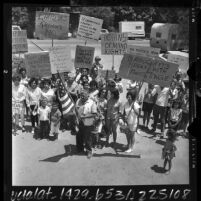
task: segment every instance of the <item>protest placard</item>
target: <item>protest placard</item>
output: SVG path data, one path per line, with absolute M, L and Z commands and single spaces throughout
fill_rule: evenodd
M 42 51 L 44 52 L 30 53 L 25 53 L 25 62 L 27 71 L 27 75 L 30 77 L 40 77 L 38 78 L 45 77 L 50 77 L 51 75 L 51 67 L 50 63 L 49 52 L 47 51 Z
M 178 69 L 178 65 L 176 64 L 157 59 L 153 59 L 153 58 L 136 55 L 128 54 L 124 54 L 124 56 L 121 62 L 120 68 L 119 71 L 119 75 L 124 78 L 133 80 L 146 82 L 149 83 L 156 85 L 165 86 L 169 86 L 172 81 L 174 75 Z
M 83 15 L 80 15 L 79 25 L 78 27 L 77 38 L 80 39 L 87 41 L 98 41 L 99 39 L 100 33 L 102 26 L 103 20 L 101 19 L 96 18 Z
M 36 11 L 35 28 L 35 35 L 41 39 L 66 39 L 68 38 L 69 26 L 69 14 L 65 13 L 47 12 L 40 11 Z
M 63 72 L 69 72 L 73 70 L 74 68 L 73 63 L 71 59 L 71 52 L 69 47 L 61 46 L 56 46 L 58 47 L 54 47 L 50 48 L 50 53 L 49 51 L 50 56 L 51 70 L 52 74 L 54 74 L 58 72 L 56 71 Z
M 23 53 L 28 52 L 27 34 L 27 31 L 25 30 L 20 30 L 22 31 L 16 30 L 18 31 L 14 30 L 16 31 L 12 31 L 12 52 L 13 54 L 18 53 Z
M 122 55 L 127 52 L 127 46 L 128 34 L 126 33 L 108 33 L 110 34 L 105 34 L 101 36 L 101 53 L 104 55 Z
M 82 46 L 76 46 L 75 58 L 74 65 L 76 68 L 87 68 L 91 69 L 92 67 L 93 60 L 95 49 L 94 47 Z
M 106 78 L 106 75 L 109 80 L 110 78 L 113 79 L 115 78 L 115 70 L 100 70 L 102 69 L 99 70 L 100 76 L 101 76 L 105 78 Z
M 168 56 L 167 61 L 169 62 L 178 64 L 179 66 L 180 71 L 184 73 L 187 73 L 187 71 L 189 67 L 189 58 L 188 56 L 184 56 L 172 54 L 168 54 Z
M 20 68 L 18 69 L 22 68 L 25 68 L 25 63 L 24 58 L 15 56 L 13 57 L 12 58 L 12 68 Z
M 127 52 L 128 54 L 132 54 L 144 56 L 155 57 L 159 57 L 160 52 L 160 48 L 144 47 L 144 46 L 128 45 Z

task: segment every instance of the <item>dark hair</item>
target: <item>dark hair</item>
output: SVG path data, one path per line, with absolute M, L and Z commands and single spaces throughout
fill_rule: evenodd
M 32 83 L 35 82 L 37 86 L 38 84 L 38 79 L 34 78 L 31 78 L 28 83 L 28 84 L 30 87 Z
M 12 78 L 12 80 L 13 82 L 18 81 L 20 82 L 21 80 L 21 76 L 19 74 L 15 74 Z
M 83 73 L 83 70 L 86 70 L 88 74 L 89 70 L 88 68 L 83 68 L 82 71 Z
M 168 129 L 167 133 L 168 139 L 172 142 L 174 142 L 176 139 L 176 131 L 172 129 Z
M 137 96 L 137 92 L 135 91 L 129 91 L 128 93 L 127 91 L 126 98 L 129 96 L 131 96 L 132 100 L 134 101 L 135 100 Z
M 84 77 L 89 81 L 89 79 L 87 75 L 81 75 L 80 80 L 82 81 Z
M 44 79 L 42 82 L 43 87 L 46 83 L 49 85 L 51 85 L 51 80 L 49 79 Z
M 90 81 L 89 85 L 90 87 L 95 85 L 96 88 L 98 88 L 98 84 L 97 81 L 93 80 L 91 81 Z
M 99 90 L 98 97 L 100 97 L 102 92 L 107 90 L 104 88 L 102 88 Z M 106 98 L 106 93 L 105 96 L 104 98 Z
M 24 68 L 20 68 L 19 73 L 21 74 L 24 70 L 26 73 L 26 69 Z
M 172 104 L 172 108 L 174 108 L 174 105 L 177 104 L 178 104 L 178 107 L 180 110 L 181 106 L 181 101 L 179 100 L 174 100 Z
M 114 97 L 114 99 L 118 100 L 119 98 L 119 93 L 118 89 L 115 88 L 115 89 L 111 91 L 111 95 L 112 93 Z

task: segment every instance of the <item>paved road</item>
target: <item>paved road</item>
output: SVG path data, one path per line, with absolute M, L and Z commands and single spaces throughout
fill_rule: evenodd
M 176 156 L 173 160 L 173 167 L 172 171 L 168 176 L 161 172 L 161 167 L 163 163 L 161 159 L 161 152 L 165 139 L 161 140 L 157 139 L 143 131 L 136 135 L 136 141 L 134 151 L 129 154 L 122 152 L 122 145 L 126 145 L 126 136 L 118 131 L 117 141 L 119 144 L 117 153 L 110 147 L 94 151 L 94 155 L 90 160 L 85 156 L 75 154 L 75 136 L 70 135 L 70 131 L 60 132 L 58 141 L 51 141 L 43 140 L 39 141 L 35 140 L 30 132 L 22 133 L 13 137 L 13 147 L 12 151 L 13 169 L 13 185 L 95 185 L 140 185 L 163 184 L 189 184 L 189 140 L 181 137 L 176 142 L 177 149 Z M 70 45 L 71 49 L 72 58 L 74 58 L 75 46 L 81 42 L 73 39 L 65 41 L 54 41 L 54 45 Z M 110 69 L 112 64 L 112 56 L 103 55 L 101 61 L 106 69 Z M 51 40 L 35 41 L 38 45 L 46 50 L 51 46 Z M 120 97 L 121 101 L 125 101 L 125 96 L 126 92 L 125 88 L 127 80 L 123 80 L 124 90 Z M 100 55 L 100 40 L 98 44 L 89 44 L 95 46 L 95 55 Z M 118 69 L 122 56 L 115 56 L 115 68 Z M 29 52 L 39 51 L 29 40 Z M 148 41 L 133 41 L 136 43 L 148 46 Z M 30 128 L 30 122 L 26 122 L 27 128 Z M 111 137 L 110 142 L 113 141 Z

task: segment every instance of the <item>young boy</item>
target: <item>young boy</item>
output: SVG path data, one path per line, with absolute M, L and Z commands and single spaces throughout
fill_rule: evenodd
M 50 114 L 51 110 L 50 109 L 47 105 L 47 101 L 46 99 L 42 99 L 41 102 L 41 106 L 39 108 L 39 123 L 40 127 L 39 125 L 40 130 L 39 131 L 39 136 L 40 134 L 39 138 L 43 139 L 47 139 L 49 138 L 50 126 Z
M 169 129 L 167 133 L 168 137 L 168 138 L 166 142 L 162 151 L 162 159 L 164 159 L 164 167 L 163 165 L 164 170 L 168 173 L 170 173 L 170 172 L 172 165 L 172 160 L 174 156 L 175 158 L 175 152 L 177 149 L 174 143 L 176 139 L 175 135 L 175 131 L 171 129 L 170 131 Z M 164 169 L 166 168 L 167 162 L 169 166 L 168 170 Z
M 50 136 L 56 137 L 54 138 L 57 139 L 58 137 L 59 130 L 60 126 L 61 112 L 60 112 L 58 103 L 54 102 L 52 106 L 51 114 L 50 117 L 51 121 L 51 125 Z

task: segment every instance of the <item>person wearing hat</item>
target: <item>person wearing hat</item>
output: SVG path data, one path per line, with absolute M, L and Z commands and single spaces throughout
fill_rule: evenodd
M 80 153 L 84 151 L 84 147 L 86 150 L 87 154 L 87 158 L 89 158 L 89 160 L 92 156 L 92 131 L 94 130 L 94 126 L 97 114 L 97 106 L 93 100 L 89 98 L 89 92 L 85 90 L 82 90 L 79 98 L 76 103 L 76 107 L 78 115 L 80 118 L 79 126 L 79 130 L 76 136 L 76 143 L 77 151 Z
M 39 139 L 47 139 L 49 138 L 50 124 L 50 114 L 51 110 L 50 107 L 47 106 L 48 100 L 46 98 L 42 97 L 41 100 L 41 105 L 38 110 L 39 116 Z
M 98 56 L 96 56 L 95 59 L 95 63 L 93 63 L 92 68 L 92 70 L 95 66 L 96 67 L 99 69 L 103 69 L 103 65 L 101 63 L 100 65 L 101 58 Z
M 52 105 L 51 113 L 50 118 L 51 123 L 50 136 L 52 136 L 56 138 L 58 138 L 58 135 L 60 126 L 61 112 L 60 112 L 58 103 L 54 101 Z

